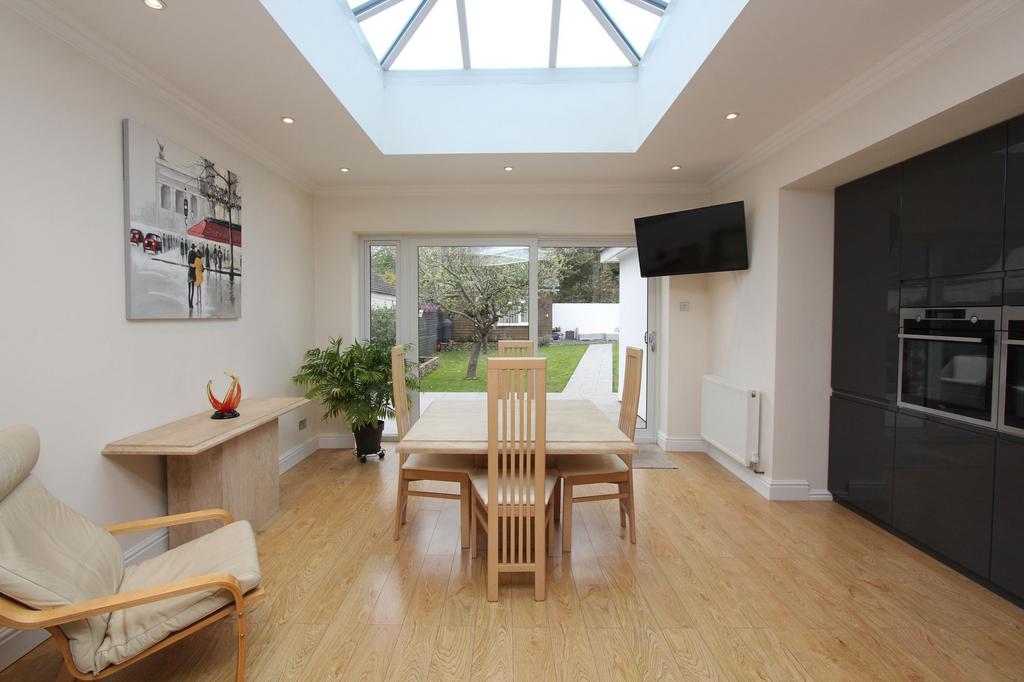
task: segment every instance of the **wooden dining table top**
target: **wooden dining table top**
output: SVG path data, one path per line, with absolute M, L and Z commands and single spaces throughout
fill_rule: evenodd
M 487 454 L 487 399 L 441 399 L 432 401 L 403 439 L 396 444 L 395 451 L 400 454 Z M 546 404 L 547 414 L 547 455 L 611 454 L 632 455 L 637 453 L 637 447 L 591 400 L 548 399 Z

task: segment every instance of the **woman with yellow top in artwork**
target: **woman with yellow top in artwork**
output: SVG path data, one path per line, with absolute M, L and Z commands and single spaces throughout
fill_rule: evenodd
M 197 296 L 197 305 L 201 307 L 202 303 L 202 285 L 204 280 L 203 267 L 203 263 L 200 249 L 196 249 L 196 257 L 194 261 L 195 279 L 195 289 Z

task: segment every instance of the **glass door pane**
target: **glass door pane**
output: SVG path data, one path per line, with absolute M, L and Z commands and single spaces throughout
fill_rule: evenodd
M 425 410 L 431 401 L 440 397 L 451 398 L 483 399 L 486 395 L 486 356 L 495 352 L 498 339 L 528 339 L 530 333 L 529 266 L 531 249 L 527 246 L 425 246 L 418 247 L 418 296 L 417 329 L 421 381 L 419 410 Z
M 365 337 L 374 341 L 382 341 L 394 346 L 397 340 L 398 302 L 398 244 L 380 244 L 368 243 L 366 249 L 367 266 L 366 297 L 366 312 Z M 386 419 L 384 432 L 385 436 L 397 436 L 397 426 L 393 419 Z
M 369 276 L 368 289 L 370 294 L 369 307 L 369 339 L 374 340 L 381 340 L 393 345 L 396 341 L 397 332 L 397 245 L 380 245 L 370 244 L 369 249 Z
M 553 398 L 590 399 L 613 421 L 618 421 L 627 345 L 644 348 L 647 328 L 647 281 L 640 278 L 635 248 L 591 246 L 559 246 L 539 248 L 539 335 L 550 356 L 558 358 L 558 365 L 570 368 L 565 381 L 553 387 Z M 638 429 L 646 428 L 647 410 L 645 369 L 638 414 Z

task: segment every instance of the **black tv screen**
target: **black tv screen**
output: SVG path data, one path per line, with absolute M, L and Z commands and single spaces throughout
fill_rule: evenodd
M 634 219 L 641 276 L 648 277 L 748 269 L 748 258 L 744 206 L 741 201 L 690 210 Z

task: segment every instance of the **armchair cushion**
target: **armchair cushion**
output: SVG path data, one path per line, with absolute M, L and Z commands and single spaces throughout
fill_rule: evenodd
M 237 578 L 244 593 L 257 587 L 261 579 L 254 533 L 248 521 L 239 521 L 220 528 L 140 564 L 126 567 L 123 581 L 117 591 L 124 592 L 211 573 L 227 573 Z M 110 617 L 105 637 L 95 652 L 95 665 L 91 668 L 97 672 L 110 665 L 122 662 L 142 652 L 177 631 L 189 626 L 233 601 L 231 595 L 224 589 L 189 594 L 114 612 Z M 81 671 L 87 669 L 79 664 Z
M 4 429 L 0 434 L 0 500 L 4 499 L 10 493 L 24 480 L 28 477 L 38 458 L 40 446 L 38 434 L 30 425 L 17 425 Z
M 122 548 L 108 532 L 57 500 L 34 477 L 29 476 L 0 502 L 0 592 L 30 607 L 45 608 L 67 605 L 116 593 L 120 587 L 124 573 Z M 68 638 L 73 658 L 81 671 L 91 671 L 95 651 L 103 640 L 109 616 L 105 614 L 60 626 Z

